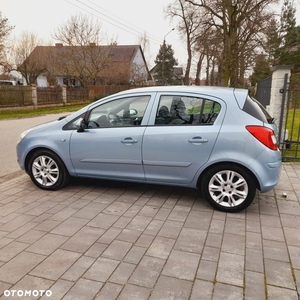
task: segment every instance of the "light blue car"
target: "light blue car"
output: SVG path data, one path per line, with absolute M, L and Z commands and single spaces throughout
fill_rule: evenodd
M 35 184 L 42 189 L 55 190 L 64 186 L 70 177 L 86 177 L 119 180 L 200 188 L 205 199 L 216 209 L 227 212 L 237 212 L 249 206 L 254 199 L 257 189 L 263 192 L 269 191 L 278 183 L 281 169 L 281 154 L 278 148 L 276 138 L 276 127 L 267 111 L 255 100 L 249 96 L 247 90 L 219 87 L 166 86 L 134 89 L 121 92 L 99 100 L 64 118 L 39 126 L 23 132 L 17 145 L 17 156 L 20 167 L 28 173 Z

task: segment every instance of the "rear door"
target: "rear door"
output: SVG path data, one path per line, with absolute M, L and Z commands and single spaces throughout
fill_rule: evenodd
M 226 108 L 225 103 L 220 100 L 189 94 L 169 94 L 161 93 L 157 95 L 149 123 L 145 131 L 142 151 L 146 180 L 154 182 L 160 182 L 184 184 L 190 183 L 199 169 L 209 158 L 218 136 Z

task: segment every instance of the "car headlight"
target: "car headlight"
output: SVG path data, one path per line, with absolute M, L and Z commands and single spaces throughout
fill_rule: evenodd
M 25 131 L 20 134 L 18 141 L 19 144 L 26 136 L 31 130 L 32 129 L 29 129 Z

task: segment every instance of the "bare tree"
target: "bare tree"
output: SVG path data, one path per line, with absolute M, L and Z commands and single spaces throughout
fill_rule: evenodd
M 47 53 L 44 48 L 39 48 L 36 52 L 35 56 L 30 57 L 30 55 L 37 46 L 44 44 L 42 40 L 38 38 L 36 34 L 24 31 L 21 34 L 19 38 L 14 40 L 15 42 L 12 48 L 10 60 L 10 70 L 12 71 L 14 70 L 20 72 L 22 76 L 25 80 L 27 85 L 36 83 L 37 77 L 47 71 L 47 66 L 41 62 L 48 60 L 46 59 Z
M 11 32 L 14 28 L 14 26 L 11 26 L 7 18 L 3 17 L 2 16 L 1 11 L 0 13 L 0 65 L 5 68 L 3 69 L 6 71 L 10 71 L 8 70 L 7 69 L 8 66 L 7 61 L 7 55 L 6 50 L 8 49 L 7 44 L 8 39 Z
M 179 18 L 180 20 L 177 28 L 182 36 L 186 42 L 186 47 L 188 56 L 187 61 L 184 78 L 184 84 L 187 85 L 189 84 L 190 72 L 192 64 L 193 48 L 198 39 L 199 31 L 201 24 L 201 10 L 198 8 L 196 8 L 185 0 L 176 0 L 173 3 L 168 5 L 165 11 L 166 15 L 171 19 L 175 18 Z
M 222 64 L 219 68 L 221 73 L 219 84 L 225 86 L 230 85 L 235 86 L 239 86 L 240 70 L 240 63 L 246 59 L 240 59 L 240 58 L 245 48 L 245 41 L 255 41 L 252 36 L 261 31 L 267 20 L 272 16 L 272 12 L 268 9 L 270 4 L 278 2 L 277 0 L 243 0 L 239 1 L 235 0 L 185 0 L 196 7 L 200 7 L 206 10 L 206 14 L 210 16 L 210 25 L 222 33 L 222 37 L 221 41 L 222 47 Z M 259 44 L 256 39 L 257 46 Z
M 110 60 L 110 46 L 104 47 L 98 47 L 101 40 L 101 26 L 97 20 L 82 14 L 79 14 L 72 17 L 54 31 L 53 37 L 58 41 L 65 45 L 62 50 L 56 51 L 52 53 L 53 68 L 50 70 L 52 74 L 62 74 L 69 78 L 77 79 L 83 87 L 89 84 L 95 84 L 100 75 L 107 67 Z

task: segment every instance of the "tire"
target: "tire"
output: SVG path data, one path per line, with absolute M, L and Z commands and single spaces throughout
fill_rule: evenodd
M 228 164 L 214 166 L 203 175 L 201 183 L 201 189 L 204 197 L 210 205 L 219 210 L 225 212 L 238 212 L 245 209 L 253 202 L 256 192 L 256 185 L 252 174 L 243 168 L 236 165 Z
M 67 171 L 65 166 L 62 161 L 57 155 L 50 151 L 46 150 L 41 150 L 34 153 L 31 157 L 29 161 L 28 168 L 28 172 L 33 183 L 37 186 L 42 189 L 49 190 L 56 190 L 61 188 L 66 185 L 69 179 L 69 175 Z

